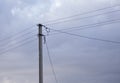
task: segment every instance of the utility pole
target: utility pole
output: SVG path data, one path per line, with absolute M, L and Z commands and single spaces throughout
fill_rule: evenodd
M 42 49 L 42 35 L 43 37 L 42 32 L 42 24 L 38 24 L 38 28 L 39 34 L 38 33 L 39 41 L 39 83 L 43 83 L 43 62 Z

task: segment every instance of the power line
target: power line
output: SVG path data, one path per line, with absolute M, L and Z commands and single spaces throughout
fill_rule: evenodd
M 65 17 L 57 18 L 59 19 L 51 20 L 43 23 L 48 23 L 61 20 L 70 18 L 77 17 L 78 16 L 87 14 L 99 11 L 108 9 L 113 8 L 119 6 L 120 6 L 120 4 L 117 4 L 112 6 L 101 8 L 94 10 L 89 11 L 82 13 L 77 14 Z
M 80 14 L 79 15 L 82 15 L 91 13 L 102 10 L 115 7 L 120 6 L 118 5 L 114 5 L 114 6 L 103 8 L 92 11 L 87 12 Z M 20 34 L 23 33 L 28 30 L 32 27 L 33 29 L 33 26 L 36 26 L 34 25 L 32 26 L 27 28 L 17 33 L 18 34 L 15 34 L 11 35 L 14 37 L 18 35 L 19 35 L 20 32 Z M 9 37 L 6 38 L 1 40 L 1 41 L 5 41 L 9 38 L 12 36 L 7 36 Z M 107 13 L 120 11 L 120 10 L 117 10 L 108 12 Z M 66 19 L 66 18 L 61 18 L 59 19 L 53 21 L 55 21 L 59 20 Z M 70 17 L 72 17 L 77 16 L 78 16 L 77 14 L 72 16 Z M 82 17 L 85 18 L 89 18 L 87 17 Z M 87 25 L 85 26 L 89 26 L 91 25 Z M 67 18 L 71 18 L 69 17 L 67 17 Z M 98 26 L 97 24 L 96 26 Z M 81 25 L 80 27 L 82 27 Z M 17 38 L 19 38 L 18 36 Z M 103 13 L 102 12 L 102 14 L 103 14 Z M 105 14 L 105 13 L 104 12 L 104 14 Z M 100 15 L 100 14 L 99 13 L 99 15 Z M 95 15 L 94 14 L 94 16 L 95 16 Z M 27 34 L 27 33 L 26 32 L 26 34 Z
M 10 44 L 8 43 L 13 40 L 18 40 L 22 38 L 20 37 L 24 38 L 31 34 L 34 34 L 33 31 L 28 32 L 23 34 L 18 34 L 14 36 L 11 38 L 10 37 L 8 38 L 2 39 L 4 40 L 0 42 L 0 47 L 6 46 Z
M 12 37 L 16 37 L 21 36 L 21 34 L 33 28 L 34 26 L 34 25 L 30 27 L 27 27 L 27 28 L 20 31 L 16 33 L 14 33 L 11 35 L 6 34 L 9 35 L 5 38 L 1 39 L 0 40 L 1 41 L 5 41 L 11 38 Z M 29 33 L 32 33 L 30 32 L 26 33 L 22 35 L 25 35 Z M 2 42 L 0 42 L 0 43 L 1 43 Z
M 58 19 L 45 22 L 43 23 L 48 23 L 57 21 L 67 19 L 73 17 L 71 18 L 78 16 L 87 14 L 92 13 L 103 10 L 113 8 L 119 6 L 120 6 L 120 4 L 116 4 L 116 5 L 111 6 L 98 9 L 86 12 L 74 15 L 66 17 L 62 17 Z M 32 26 L 22 30 L 22 31 L 19 32 L 12 35 L 10 36 L 15 36 L 17 34 L 22 33 L 30 29 L 32 27 L 37 25 L 32 25 Z M 6 39 L 5 37 L 5 40 L 10 37 L 9 35 Z M 112 11 L 110 12 L 114 12 L 116 11 Z M 118 11 L 120 10 L 115 10 Z M 4 40 L 3 38 L 2 40 Z M 0 39 L 0 41 L 1 41 L 1 40 Z
M 101 8 L 94 10 L 93 10 L 86 12 L 78 14 L 72 15 L 67 17 L 63 17 L 53 20 L 51 20 L 43 23 L 47 23 L 56 21 L 65 19 L 74 17 L 87 14 L 99 11 L 112 8 L 119 6 L 120 6 L 120 4 L 116 4 L 118 5 L 115 5 L 107 7 Z
M 83 15 L 95 12 L 102 10 L 103 10 L 115 7 L 120 6 L 120 4 L 116 4 L 118 5 L 114 5 L 109 7 L 102 8 L 95 10 L 90 11 L 79 14 L 74 15 L 67 17 L 62 18 L 50 21 L 45 22 L 47 23 L 57 21 L 62 20 L 73 17 L 81 15 Z M 33 26 L 36 26 L 34 25 L 32 25 L 32 26 L 22 30 L 22 31 L 19 32 L 5 38 L 0 40 L 1 41 L 2 41 L 6 40 L 12 36 L 16 36 L 28 30 L 32 27 L 33 29 Z M 116 11 L 111 11 L 107 13 L 114 12 L 120 11 L 120 10 L 114 10 Z M 88 18 L 89 17 L 84 17 L 80 19 Z M 66 22 L 69 21 L 68 19 Z M 64 22 L 63 20 L 62 22 Z M 73 20 L 73 19 L 72 18 L 72 20 Z M 59 22 L 58 21 L 58 23 L 59 23 Z
M 18 48 L 18 47 L 30 42 L 32 38 L 33 40 L 35 35 L 32 35 L 32 36 L 20 41 L 19 41 L 15 44 L 18 44 L 13 46 L 14 45 L 9 45 L 11 46 L 4 48 L 6 49 L 2 51 L 1 49 L 0 52 L 1 50 L 0 55 L 2 55 L 7 52 L 8 52 L 13 49 Z M 27 42 L 26 43 L 26 41 L 27 41 Z M 21 42 L 22 42 L 22 43 L 21 44 Z M 12 48 L 9 48 L 10 47 Z M 8 49 L 7 50 L 7 48 L 8 48 Z
M 119 21 L 120 19 L 116 19 L 116 20 L 104 21 L 104 22 L 100 22 L 100 23 L 93 23 L 94 24 L 82 25 L 82 26 L 72 27 L 72 28 L 62 29 L 62 30 L 69 30 L 69 29 L 73 29 L 74 28 L 75 29 L 75 28 L 80 28 L 79 30 L 87 29 L 87 28 L 92 28 L 88 26 L 96 27 L 95 26 L 101 26 L 101 25 L 97 25 L 97 24 L 103 24 L 103 25 L 106 25 L 105 23 L 107 23 L 107 24 L 111 24 L 111 23 L 107 23 L 107 22 L 113 22 L 114 23 L 114 21 Z M 21 34 L 18 34 L 14 36 L 12 38 L 16 40 L 16 39 L 19 39 L 19 37 L 23 37 L 26 36 L 27 34 L 32 33 L 33 31 L 31 31 L 21 35 Z M 3 46 L 7 44 L 5 43 L 7 41 L 9 42 L 8 39 L 10 39 L 11 36 L 9 38 L 5 38 L 3 39 L 3 43 L 1 44 L 2 41 L 0 42 L 1 45 L 0 46 L 0 47 Z M 80 27 L 83 27 L 83 28 L 80 28 Z M 104 24 L 103 23 L 104 23 Z M 26 30 L 27 30 L 27 29 Z M 77 30 L 78 30 L 78 29 Z M 23 33 L 23 32 L 22 33 Z M 5 41 L 5 42 L 4 41 Z M 4 43 L 4 44 L 3 44 Z M 9 44 L 9 43 L 8 44 Z
M 73 30 L 84 30 L 84 29 L 92 28 L 98 26 L 108 25 L 109 24 L 115 23 L 120 21 L 120 19 L 114 19 L 114 20 L 110 20 L 110 21 L 108 20 L 109 21 L 99 22 L 99 23 L 93 23 L 94 24 L 82 25 L 82 26 L 71 27 L 72 28 L 62 29 L 62 32 L 63 30 L 72 30 L 73 31 Z M 20 39 L 19 37 L 23 37 L 26 36 L 27 34 L 32 33 L 33 31 L 27 32 L 27 33 L 20 35 L 19 34 L 14 36 L 13 38 L 15 41 L 16 39 Z M 6 43 L 5 43 L 6 41 L 1 44 L 0 47 L 8 45 L 9 43 L 6 44 Z M 50 34 L 50 35 L 52 35 Z M 19 36 L 17 37 L 17 36 Z M 7 39 L 6 39 L 7 40 Z M 1 42 L 0 42 L 1 43 Z M 4 43 L 4 44 L 3 44 Z
M 30 40 L 21 44 L 17 45 L 14 47 L 10 48 L 5 51 L 1 52 L 0 55 L 3 55 L 8 52 L 12 50 L 20 47 L 30 43 L 33 41 L 35 41 L 35 39 L 31 39 L 33 40 Z
M 18 41 L 17 39 L 17 42 L 10 44 L 9 43 L 4 45 L 1 45 L 2 48 L 3 46 L 3 49 L 6 48 L 13 46 L 15 44 L 21 43 L 22 42 L 28 39 L 30 39 L 35 36 L 37 35 L 35 34 L 32 35 L 26 38 L 22 38 L 24 39 Z
M 91 28 L 91 25 L 93 27 L 106 25 L 120 22 L 120 19 L 113 19 L 115 20 L 110 20 L 96 23 L 89 24 L 80 26 L 73 27 L 65 29 L 60 29 L 63 30 L 77 30 L 75 29 L 79 30 L 83 30 L 86 29 Z
M 110 22 L 119 21 L 120 19 L 117 20 L 114 20 L 104 22 L 102 22 L 99 24 L 104 23 L 105 24 L 107 22 L 108 24 L 112 24 L 108 22 Z M 91 26 L 86 25 L 84 25 L 89 27 L 85 27 L 86 28 L 91 28 L 97 26 L 102 26 L 100 25 L 95 25 L 90 27 Z M 22 40 L 20 41 L 16 42 L 19 43 L 23 42 L 23 40 Z M 84 29 L 85 28 L 80 28 L 80 29 Z M 28 39 L 30 38 L 27 38 L 24 40 Z M 10 45 L 10 47 L 12 46 L 14 45 Z M 83 27 L 82 25 L 81 27 Z M 71 27 L 70 29 L 72 29 Z M 59 31 L 61 31 L 60 29 Z M 95 39 L 94 37 L 93 39 Z M 111 42 L 110 40 L 109 42 Z M 97 22 L 97 24 L 98 24 L 98 23 Z M 67 30 L 67 29 L 66 28 L 66 30 Z M 23 34 L 23 36 L 24 36 L 24 35 Z M 18 38 L 19 38 L 19 37 L 18 36 Z M 97 38 L 97 40 L 98 40 L 98 39 Z M 7 47 L 6 46 L 6 48 L 7 48 Z
M 56 83 L 58 83 L 58 82 L 55 70 L 54 69 L 54 64 L 53 66 L 52 58 L 51 58 L 48 46 L 47 41 L 45 43 L 46 45 L 47 53 L 51 67 L 53 73 Z
M 118 44 L 120 44 L 120 42 L 118 41 L 114 41 L 110 40 L 102 39 L 91 37 L 81 35 L 72 33 L 67 32 L 59 30 L 52 29 L 50 28 L 52 30 L 57 32 L 66 34 L 78 37 L 89 39 L 94 40 L 106 42 Z M 47 26 L 46 28 L 48 28 Z M 45 27 L 45 26 L 44 25 L 44 27 Z
M 102 22 L 94 23 L 80 26 L 76 26 L 64 29 L 59 29 L 63 31 L 69 31 L 67 30 L 71 31 L 75 30 L 73 31 L 78 30 L 83 30 L 91 28 L 97 28 L 97 26 L 110 25 L 108 24 L 119 23 L 120 21 L 120 19 L 113 19 L 115 20 L 110 20 Z M 55 34 L 59 34 L 58 31 L 57 33 L 49 34 L 51 35 Z M 65 28 L 65 27 L 64 26 L 64 28 Z
M 95 14 L 97 15 L 92 15 L 84 17 L 76 18 L 64 20 L 52 23 L 46 24 L 47 25 L 51 25 L 63 23 L 68 22 L 74 21 L 75 19 L 75 21 L 80 20 L 81 20 L 93 17 L 102 15 L 106 14 L 115 13 L 119 11 L 120 11 L 120 10 L 114 10 L 116 11 L 111 11 L 103 13 Z
M 109 24 L 115 23 L 120 21 L 120 19 L 117 19 L 113 20 L 107 21 L 96 23 L 85 25 L 75 27 L 64 29 L 62 29 L 62 31 L 65 30 L 71 30 L 72 28 L 72 32 L 74 30 L 82 30 L 95 27 L 97 26 L 101 26 Z M 20 39 L 19 36 L 22 37 L 23 37 L 32 32 L 34 32 L 32 31 L 30 32 L 28 32 L 24 34 L 20 35 L 14 36 L 15 39 L 13 40 Z M 1 44 L 0 47 L 4 46 L 9 45 L 9 43 L 5 43 L 4 41 L 4 44 Z M 15 38 L 16 36 L 17 38 Z M 58 32 L 58 34 L 59 34 L 59 33 Z M 51 35 L 51 34 L 50 33 L 50 35 Z M 17 36 L 18 36 L 19 37 L 17 37 Z M 21 42 L 22 42 L 22 41 L 21 40 Z

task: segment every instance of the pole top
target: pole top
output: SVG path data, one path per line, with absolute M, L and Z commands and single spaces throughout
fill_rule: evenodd
M 42 27 L 44 25 L 41 24 L 37 24 L 37 26 Z

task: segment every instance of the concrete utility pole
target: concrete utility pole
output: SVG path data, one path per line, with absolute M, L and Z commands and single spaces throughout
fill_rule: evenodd
M 42 49 L 42 35 L 43 37 L 42 32 L 42 24 L 38 24 L 38 28 L 39 34 L 38 33 L 39 41 L 39 83 L 43 83 L 43 62 Z

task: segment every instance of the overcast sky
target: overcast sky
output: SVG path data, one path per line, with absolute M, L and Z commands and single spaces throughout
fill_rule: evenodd
M 71 35 L 62 33 L 55 32 L 51 30 L 48 36 L 46 37 L 49 50 L 58 82 L 59 83 L 120 83 L 120 32 L 120 24 L 118 19 L 120 19 L 120 0 L 0 0 L 0 58 L 0 83 L 38 83 L 38 45 L 37 32 L 38 28 L 36 25 L 39 23 L 41 23 L 52 29 L 65 29 L 78 26 L 82 26 L 97 23 L 101 23 L 101 22 L 105 23 L 107 21 L 114 20 L 118 20 L 111 24 L 109 24 L 101 26 L 93 26 L 92 28 L 88 28 L 81 30 L 74 28 L 71 30 L 63 30 L 66 32 L 80 35 L 100 39 L 113 41 L 117 41 L 118 43 L 102 41 L 84 38 Z M 56 83 L 51 67 L 45 45 L 43 44 L 44 68 L 44 83 Z M 94 11 L 103 8 L 105 10 Z M 42 34 L 47 34 L 43 28 L 44 33 Z M 86 14 L 85 12 L 91 12 Z M 67 19 L 62 19 L 67 17 Z M 75 17 L 68 17 L 73 16 Z M 49 21 L 54 20 L 51 22 Z

